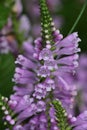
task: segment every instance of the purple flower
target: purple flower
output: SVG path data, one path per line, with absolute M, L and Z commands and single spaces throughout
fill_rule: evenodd
M 58 68 L 56 61 L 57 60 L 51 59 L 47 60 L 44 62 L 44 64 L 49 70 L 59 69 Z
M 19 55 L 16 61 L 15 60 L 15 64 L 19 64 L 23 66 L 25 68 L 30 68 L 35 67 L 35 66 L 34 62 L 33 62 L 22 55 Z
M 17 82 L 16 83 L 24 84 L 28 83 L 26 84 L 30 83 L 34 83 L 35 81 L 35 77 L 34 72 L 33 74 L 30 70 L 30 72 L 26 70 L 28 69 L 23 68 L 25 69 L 20 68 L 22 69 L 18 68 L 16 68 L 14 77 L 13 81 Z
M 46 48 L 42 48 L 42 42 L 41 38 L 36 39 L 35 44 L 35 50 L 34 48 L 30 43 L 28 48 L 28 42 L 24 42 L 24 50 L 28 53 L 23 54 L 26 56 L 21 55 L 20 54 L 15 62 L 16 63 L 18 67 L 16 67 L 14 77 L 14 81 L 16 82 L 17 86 L 14 87 L 15 93 L 15 94 L 11 96 L 11 101 L 9 102 L 13 102 L 13 110 L 14 108 L 15 113 L 18 113 L 17 121 L 18 123 L 19 124 L 24 121 L 30 117 L 34 116 L 34 118 L 39 111 L 41 113 L 46 110 L 46 102 L 43 102 L 43 99 L 47 99 L 46 98 L 52 90 L 53 97 L 59 99 L 62 103 L 67 112 L 70 113 L 73 106 L 74 98 L 76 90 L 75 90 L 74 86 L 70 87 L 67 82 L 66 78 L 64 78 L 64 74 L 66 77 L 66 72 L 69 73 L 74 72 L 74 71 L 78 64 L 77 59 L 78 61 L 78 56 L 77 52 L 79 52 L 78 45 L 79 39 L 77 33 L 74 33 L 70 35 L 63 39 L 62 40 L 62 35 L 57 31 L 56 35 L 59 35 L 59 38 L 57 42 L 48 49 L 48 44 L 47 42 Z M 56 125 L 56 121 L 54 121 L 52 125 L 52 130 L 58 130 L 57 126 Z M 46 127 L 43 122 L 39 127 L 42 128 L 46 129 Z M 38 128 L 37 126 L 31 126 L 31 129 Z M 24 128 L 26 128 L 30 125 L 31 119 L 28 125 Z M 34 57 L 35 52 L 36 53 L 38 57 Z M 15 100 L 17 104 L 14 104 Z M 22 87 L 24 86 L 25 88 Z
M 87 54 L 84 54 L 84 53 L 80 55 L 79 61 L 79 65 L 76 71 L 76 79 L 75 79 L 77 87 L 78 93 L 77 98 L 78 99 L 79 97 L 80 101 L 79 103 L 77 99 L 76 106 L 79 108 L 80 113 L 81 112 L 82 112 L 87 109 Z
M 54 23 L 45 4 L 46 4 L 44 0 L 40 1 L 41 11 L 41 24 L 42 28 L 41 33 L 42 31 L 41 37 L 39 37 L 34 41 L 34 45 L 32 38 L 28 39 L 24 41 L 23 42 L 22 50 L 23 54 L 18 55 L 15 62 L 16 66 L 14 75 L 13 80 L 15 83 L 15 85 L 13 89 L 15 93 L 10 96 L 10 100 L 6 102 L 8 105 L 7 109 L 5 106 L 7 104 L 4 104 L 2 108 L 5 114 L 4 119 L 5 120 L 11 125 L 13 130 L 48 130 L 46 129 L 55 130 L 59 130 L 56 119 L 54 109 L 52 105 L 52 100 L 58 99 L 63 105 L 64 108 L 63 111 L 65 108 L 68 114 L 72 113 L 72 109 L 74 105 L 74 98 L 76 95 L 76 90 L 75 85 L 71 83 L 71 81 L 68 82 L 69 78 L 68 77 L 70 73 L 74 74 L 76 69 L 78 66 L 78 61 L 79 55 L 76 53 L 80 52 L 80 48 L 78 46 L 78 42 L 82 41 L 79 39 L 77 32 L 71 34 L 64 38 L 62 34 L 60 34 L 60 31 L 55 28 Z M 30 27 L 30 23 L 25 15 L 21 16 L 19 15 L 21 14 L 22 10 L 21 1 L 19 0 L 16 4 L 13 9 L 16 14 L 18 17 L 20 16 L 19 21 L 20 19 L 20 25 L 18 30 L 20 35 L 20 31 L 27 37 L 30 30 L 32 34 L 32 32 Z M 79 130 L 80 125 L 85 130 L 86 122 L 86 116 L 87 112 L 86 112 L 82 114 L 75 120 L 71 119 L 70 122 L 74 130 Z M 34 10 L 37 16 L 38 16 L 38 10 L 35 8 L 32 9 L 32 5 L 30 1 L 30 9 Z M 11 51 L 14 51 L 14 48 L 16 48 L 16 42 L 14 38 L 13 39 L 14 43 L 13 47 L 14 46 L 13 50 L 12 50 L 12 46 L 9 45 Z M 48 0 L 48 4 L 51 8 L 52 4 L 49 0 Z M 11 43 L 11 39 L 7 36 L 7 41 Z M 55 0 L 53 6 L 56 6 L 56 2 L 58 2 L 59 1 Z M 34 4 L 37 5 L 37 4 L 36 0 L 34 0 Z M 34 28 L 33 23 L 33 19 L 32 21 L 32 25 Z M 39 30 L 39 26 L 38 28 L 37 32 Z M 62 106 L 61 109 L 59 108 L 61 112 Z M 24 27 L 24 23 L 26 23 L 25 25 Z M 31 19 L 33 15 L 32 14 Z
M 59 65 L 59 70 L 66 71 L 73 71 L 78 65 L 77 61 L 78 59 L 78 55 L 76 53 L 80 51 L 79 47 L 78 49 L 78 42 L 80 41 L 78 37 L 77 33 L 74 33 L 68 36 L 62 40 L 57 42 L 56 44 L 56 48 L 53 53 L 58 56 L 57 61 Z M 63 58 L 60 57 L 64 56 L 63 57 Z
M 85 111 L 79 115 L 74 121 L 72 117 L 71 119 L 72 123 L 73 128 L 74 126 L 73 130 L 86 130 L 87 128 L 87 111 Z
M 22 5 L 21 0 L 15 0 L 15 3 L 13 7 L 13 11 L 19 15 L 21 14 L 23 9 Z
M 48 78 L 41 84 L 37 84 L 35 87 L 35 93 L 32 95 L 38 99 L 45 98 L 48 93 L 49 92 L 53 89 L 54 91 L 55 87 L 55 84 L 53 80 L 49 78 Z
M 49 102 L 51 101 L 50 96 L 54 99 L 59 99 L 62 103 L 63 105 L 67 110 L 69 114 L 72 106 L 73 107 L 75 89 L 74 88 L 69 86 L 64 77 L 64 74 L 66 77 L 66 72 L 74 72 L 76 67 L 78 66 L 78 56 L 77 52 L 81 51 L 78 47 L 78 43 L 80 40 L 77 33 L 74 33 L 70 35 L 63 39 L 63 35 L 54 27 L 54 23 L 53 22 L 51 23 L 52 27 L 54 42 L 54 44 L 51 44 L 49 40 L 46 40 L 46 41 L 43 48 L 43 38 L 39 37 L 34 42 L 35 46 L 33 46 L 32 41 L 32 39 L 29 39 L 23 42 L 23 46 L 22 48 L 24 52 L 23 55 L 18 55 L 18 56 L 15 62 L 16 66 L 15 72 L 13 80 L 16 84 L 13 89 L 14 89 L 15 93 L 11 95 L 10 100 L 8 103 L 10 108 L 13 110 L 16 118 L 15 122 L 14 121 L 12 117 L 12 120 L 10 119 L 10 115 L 6 116 L 7 117 L 6 119 L 11 121 L 10 123 L 11 124 L 16 122 L 15 127 L 14 125 L 14 130 L 19 129 L 28 130 L 28 128 L 31 130 L 42 130 L 40 129 L 47 130 L 48 123 L 47 122 L 48 118 L 46 117 L 50 115 L 52 125 L 50 126 L 51 130 L 58 130 L 56 123 L 55 116 L 53 110 L 51 106 L 48 112 L 49 115 L 46 115 L 47 111 L 48 103 Z M 26 20 L 26 28 L 23 27 L 19 28 L 28 31 L 29 29 L 29 24 Z M 25 17 L 24 15 L 22 21 L 25 21 Z M 49 34 L 44 37 L 49 38 Z M 46 33 L 48 33 L 48 30 L 45 30 Z M 27 123 L 23 123 L 27 121 Z M 52 95 L 49 94 L 51 93 Z
M 10 50 L 9 44 L 6 38 L 5 37 L 1 37 L 0 40 L 0 53 L 4 53 L 7 54 Z
M 76 95 L 76 88 L 75 90 L 74 86 L 69 85 L 66 80 L 62 79 L 61 77 L 57 77 L 55 80 L 56 84 L 54 91 L 55 92 L 53 92 L 55 96 L 54 95 L 55 98 L 60 100 L 61 101 L 63 106 L 66 110 L 68 114 L 71 113 L 72 113 L 74 104 L 74 100 L 76 99 L 74 99 Z
M 32 97 L 31 99 L 29 95 L 24 95 L 22 99 L 20 101 L 16 106 L 15 110 L 17 113 L 24 110 L 30 106 L 31 104 L 32 102 L 33 104 L 34 99 Z
M 47 93 L 46 94 L 46 89 L 44 84 L 37 84 L 35 87 L 35 93 L 33 94 L 34 98 L 35 96 L 37 100 L 38 99 L 45 98 L 45 97 Z
M 77 80 L 79 81 L 77 81 L 82 91 L 87 91 L 87 55 L 85 54 L 81 54 L 79 60 L 79 67 L 77 69 Z
M 23 15 L 20 17 L 19 26 L 20 24 L 19 28 L 19 32 L 23 32 L 24 36 L 27 37 L 29 32 L 31 28 L 30 22 L 28 17 L 25 15 Z
M 15 130 L 24 130 L 26 129 L 21 126 L 21 125 L 17 125 L 12 129 Z
M 53 107 L 51 107 L 49 112 L 51 124 L 51 130 L 59 130 L 57 126 L 57 123 L 55 119 L 55 111 Z
M 47 93 L 48 92 L 52 90 L 53 89 L 55 89 L 55 81 L 53 79 L 49 78 L 47 78 L 44 83 L 44 84 L 46 88 Z
M 40 129 L 46 130 L 47 128 L 47 119 L 45 113 L 44 112 L 39 115 L 40 116 L 37 115 L 31 119 L 29 123 L 28 124 L 23 127 L 27 129 L 25 130 L 42 130 Z
M 17 43 L 13 37 L 9 35 L 10 36 L 4 37 L 6 36 L 1 36 L 0 39 L 0 53 L 5 54 L 9 53 L 10 52 L 14 54 L 15 57 L 18 53 L 18 48 Z
M 38 38 L 34 41 L 35 45 L 35 51 L 33 55 L 34 58 L 39 59 L 39 54 L 42 49 L 42 39 L 40 37 Z
M 13 90 L 14 90 L 16 95 L 22 96 L 27 95 L 32 93 L 34 85 L 33 87 L 33 84 L 29 84 L 31 83 L 27 84 L 24 88 L 24 86 L 14 86 Z
M 19 122 L 19 123 L 34 115 L 35 115 L 37 111 L 37 107 L 36 104 L 33 103 L 23 111 L 20 113 L 19 114 L 17 118 L 18 118 Z
M 35 58 L 33 58 L 33 54 L 35 51 L 35 50 L 32 44 L 32 38 L 29 38 L 29 39 L 23 42 L 23 48 L 22 48 L 24 52 L 24 56 L 28 58 L 28 59 L 35 60 Z M 32 57 L 32 58 L 31 59 L 31 57 Z
M 44 101 L 38 101 L 37 106 L 38 110 L 37 108 L 37 112 L 41 112 L 46 110 L 46 105 Z
M 46 77 L 50 75 L 50 73 L 49 69 L 45 66 L 41 66 L 37 74 L 37 75 L 45 78 Z
M 52 53 L 49 49 L 45 48 L 40 52 L 39 56 L 39 60 L 43 60 L 41 59 L 46 60 L 53 59 L 53 57 Z

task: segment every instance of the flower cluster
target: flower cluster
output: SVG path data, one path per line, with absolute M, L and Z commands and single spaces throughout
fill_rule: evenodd
M 65 79 L 72 88 L 73 85 L 73 89 L 74 87 L 76 91 L 73 93 L 76 94 L 77 92 L 75 103 L 74 101 L 74 105 L 73 114 L 76 115 L 77 115 L 76 110 L 77 109 L 78 109 L 78 113 L 85 111 L 87 108 L 87 94 L 86 96 L 87 90 L 87 86 L 86 88 L 87 80 L 87 54 L 83 53 L 84 54 L 80 54 L 79 60 L 78 64 L 79 62 L 79 65 L 76 70 L 76 73 L 74 75 L 70 74 L 67 73 L 64 77 L 63 75 L 63 79 Z
M 87 95 L 86 97 L 87 89 L 87 85 L 86 87 L 87 83 L 87 54 L 81 54 L 79 60 L 79 67 L 77 69 L 76 74 L 76 78 L 74 79 L 76 83 L 78 93 L 77 98 L 76 105 L 78 108 L 80 113 L 81 112 L 82 112 L 86 110 L 87 108 Z M 80 99 L 80 103 L 79 101 Z
M 15 1 L 16 3 L 14 7 L 13 6 L 13 11 L 17 13 L 17 17 L 19 17 L 20 15 L 20 23 L 19 32 L 24 31 L 23 35 L 25 36 L 26 41 L 24 40 L 22 47 L 23 54 L 19 54 L 16 59 L 15 64 L 16 66 L 14 76 L 12 80 L 16 84 L 13 88 L 14 92 L 10 97 L 10 99 L 0 96 L 0 105 L 4 115 L 3 119 L 5 123 L 8 127 L 7 130 L 48 130 L 86 130 L 87 126 L 87 118 L 86 120 L 87 115 L 87 111 L 83 112 L 83 113 L 76 117 L 72 116 L 73 112 L 73 108 L 76 94 L 77 94 L 75 84 L 71 83 L 73 79 L 69 75 L 74 75 L 77 69 L 78 65 L 78 59 L 79 57 L 78 52 L 80 52 L 79 43 L 81 40 L 78 36 L 77 32 L 70 34 L 64 38 L 63 37 L 59 30 L 55 28 L 55 25 L 51 17 L 45 0 L 39 0 L 40 5 L 41 19 L 41 36 L 37 38 L 34 42 L 34 44 L 32 44 L 32 39 L 26 39 L 28 35 L 30 29 L 29 22 L 26 16 L 25 15 L 21 16 L 22 9 L 21 1 L 19 0 L 20 1 Z M 10 37 L 8 36 L 6 37 L 1 37 L 0 42 L 0 48 L 2 52 L 6 53 L 11 49 L 9 48 L 7 40 L 10 41 L 14 37 Z M 50 2 L 48 1 L 48 5 L 51 6 Z M 23 25 L 23 23 L 26 23 L 26 26 Z M 15 23 L 12 24 L 15 26 Z M 3 47 L 5 46 L 6 48 Z
M 70 35 L 63 39 L 62 35 L 60 33 L 56 34 L 55 40 L 57 40 L 54 45 L 50 44 L 47 42 L 44 48 L 42 45 L 42 38 L 39 38 L 35 40 L 35 47 L 32 45 L 27 42 L 27 46 L 29 44 L 29 48 L 25 48 L 23 49 L 25 50 L 27 49 L 27 54 L 26 52 L 24 56 L 20 54 L 15 62 L 17 65 L 14 76 L 13 81 L 17 84 L 14 88 L 15 94 L 12 95 L 10 99 L 10 105 L 14 112 L 18 115 L 16 119 L 16 121 L 18 125 L 14 126 L 15 130 L 18 128 L 24 127 L 24 129 L 30 128 L 30 130 L 35 129 L 41 130 L 41 128 L 45 130 L 45 129 L 49 128 L 48 127 L 53 130 L 58 129 L 57 124 L 55 119 L 53 107 L 51 105 L 51 100 L 55 99 L 59 99 L 62 103 L 63 105 L 66 109 L 69 114 L 70 112 L 71 106 L 73 103 L 74 97 L 73 93 L 74 89 L 69 87 L 68 83 L 62 78 L 62 74 L 64 74 L 69 73 L 67 72 L 73 73 L 78 65 L 78 56 L 77 52 L 81 51 L 78 47 L 78 43 L 80 40 L 77 33 L 70 34 Z M 28 120 L 28 123 L 23 126 L 19 126 L 26 120 Z M 49 119 L 48 118 L 48 114 L 50 117 L 50 127 L 47 123 Z M 56 30 L 52 33 L 60 32 Z M 36 123 L 36 119 L 38 122 L 41 121 L 41 123 Z M 14 102 L 16 102 L 15 106 Z
M 70 117 L 70 121 L 73 127 L 73 130 L 86 130 L 87 128 L 87 111 L 84 111 L 84 112 L 79 115 L 80 116 L 74 117 Z

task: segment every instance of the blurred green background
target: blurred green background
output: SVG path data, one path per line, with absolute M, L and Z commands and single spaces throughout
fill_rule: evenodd
M 64 35 L 66 36 L 74 23 L 79 14 L 80 11 L 83 5 L 83 3 L 78 1 L 81 1 L 79 0 L 63 0 L 63 9 L 60 13 L 63 15 L 65 22 L 64 22 L 62 30 L 61 30 Z M 81 37 L 82 43 L 81 41 L 80 45 L 82 52 L 87 52 L 87 6 L 86 8 L 83 15 L 82 16 L 78 24 L 74 30 L 75 31 L 77 31 L 79 35 L 80 39 Z M 83 1 L 85 0 L 80 0 Z
M 12 92 L 12 85 L 13 87 L 12 79 L 14 71 L 15 66 L 14 63 L 14 59 L 11 54 L 7 54 L 9 55 L 0 55 L 0 93 L 5 96 L 9 96 Z M 66 36 L 74 23 L 83 5 L 83 3 L 78 0 L 62 0 L 62 6 L 61 10 L 57 12 L 58 17 L 60 14 L 63 17 L 64 21 L 63 25 L 61 29 L 61 33 L 62 32 L 64 36 Z M 76 30 L 79 34 L 79 36 L 82 40 L 80 44 L 80 45 L 82 52 L 87 52 L 87 7 L 77 26 L 74 30 L 75 32 Z M 0 114 L 0 130 L 4 130 L 4 128 L 2 124 L 4 124 L 1 121 L 1 115 L 3 114 Z M 0 13 L 2 13 L 1 11 Z

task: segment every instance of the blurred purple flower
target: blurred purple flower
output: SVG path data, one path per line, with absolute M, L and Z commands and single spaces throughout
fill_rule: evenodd
M 17 43 L 14 38 L 13 36 L 9 35 L 7 37 L 3 36 L 0 37 L 0 53 L 5 54 L 10 53 L 8 52 L 12 52 L 14 55 L 16 57 L 18 53 L 18 48 Z
M 84 111 L 84 112 L 80 114 L 80 115 L 75 118 L 76 117 L 72 117 L 71 120 L 73 128 L 73 130 L 86 130 L 87 128 L 87 111 Z
M 13 7 L 13 11 L 19 15 L 22 13 L 23 9 L 22 5 L 21 0 L 15 0 L 15 3 Z
M 80 88 L 81 86 L 82 91 L 87 91 L 87 55 L 85 54 L 81 54 L 79 60 L 79 66 L 77 70 L 77 78 Z
M 26 15 L 23 15 L 20 17 L 19 26 L 20 24 L 19 28 L 19 32 L 23 32 L 23 33 L 25 37 L 28 37 L 28 34 L 31 28 L 31 25 L 29 19 Z

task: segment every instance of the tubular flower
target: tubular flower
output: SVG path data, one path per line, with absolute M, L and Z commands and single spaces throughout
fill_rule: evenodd
M 10 48 L 8 42 L 5 37 L 1 37 L 0 40 L 0 53 L 5 53 L 5 54 L 9 52 Z
M 76 117 L 72 117 L 71 119 L 71 123 L 73 127 L 73 130 L 86 130 L 87 128 L 87 111 L 84 111 L 84 112 L 80 114 L 80 115 Z
M 34 43 L 35 43 L 35 47 L 34 45 L 28 43 L 28 41 L 25 42 L 23 47 L 25 52 L 24 55 L 19 55 L 15 62 L 16 66 L 15 72 L 13 80 L 16 84 L 14 88 L 15 93 L 10 97 L 9 106 L 14 112 L 15 114 L 15 121 L 14 130 L 20 129 L 29 130 L 56 130 L 60 129 L 58 128 L 54 112 L 53 106 L 51 105 L 51 101 L 57 99 L 59 99 L 67 110 L 68 107 L 68 113 L 71 106 L 72 102 L 74 99 L 74 95 L 72 94 L 74 90 L 75 89 L 70 88 L 67 82 L 63 79 L 63 75 L 62 74 L 70 73 L 74 73 L 75 69 L 78 65 L 78 54 L 77 54 L 80 50 L 78 47 L 78 43 L 80 40 L 77 33 L 73 33 L 69 35 L 65 38 L 63 38 L 63 36 L 54 26 L 54 24 L 49 12 L 48 8 L 47 8 L 45 0 L 40 0 L 41 22 L 42 29 L 41 33 L 42 33 L 41 37 L 36 39 Z
M 78 37 L 77 33 L 74 33 L 63 39 L 60 39 L 53 45 L 50 44 L 51 48 L 48 48 L 48 44 L 46 44 L 46 47 L 42 48 L 41 45 L 41 41 L 42 40 L 38 41 L 37 51 L 36 48 L 36 44 L 35 46 L 35 50 L 34 47 L 30 45 L 28 45 L 32 47 L 29 50 L 29 55 L 28 53 L 28 49 L 27 47 L 27 52 L 25 56 L 21 55 L 20 54 L 15 62 L 17 65 L 14 76 L 13 80 L 18 85 L 14 87 L 15 93 L 15 94 L 11 96 L 11 101 L 13 104 L 13 110 L 18 114 L 17 119 L 17 124 L 20 125 L 20 123 L 29 118 L 30 118 L 28 124 L 22 128 L 27 130 L 28 126 L 31 130 L 34 129 L 39 129 L 39 127 L 44 128 L 44 130 L 47 129 L 47 123 L 45 127 L 44 125 L 44 121 L 42 121 L 42 126 L 35 124 L 34 125 L 31 123 L 33 119 L 31 118 L 34 117 L 35 119 L 39 120 L 38 116 L 37 119 L 36 116 L 38 113 L 42 113 L 46 111 L 46 104 L 49 100 L 50 101 L 49 93 L 52 92 L 52 98 L 57 98 L 62 102 L 63 106 L 67 109 L 68 113 L 69 113 L 72 106 L 71 105 L 74 99 L 74 97 L 73 93 L 75 90 L 69 87 L 68 83 L 63 79 L 62 73 L 64 72 L 64 74 L 71 72 L 73 73 L 78 65 L 78 56 L 77 52 L 81 51 L 78 48 Z M 51 119 L 52 123 L 52 130 L 58 130 L 55 119 L 55 115 L 53 120 L 53 118 Z M 17 102 L 15 107 L 14 102 Z M 23 126 L 16 126 L 20 128 Z M 73 48 L 71 53 L 71 48 Z M 47 121 L 47 116 L 46 118 L 46 123 Z M 16 129 L 15 126 L 14 129 Z M 64 51 L 61 50 L 66 50 Z M 46 98 L 49 97 L 48 99 Z

